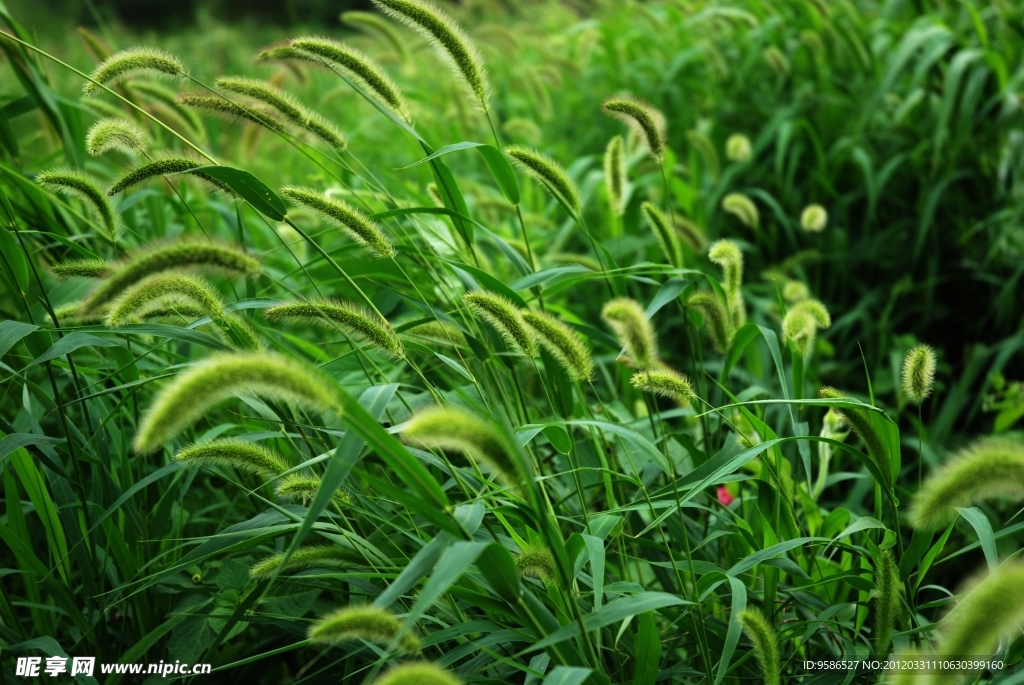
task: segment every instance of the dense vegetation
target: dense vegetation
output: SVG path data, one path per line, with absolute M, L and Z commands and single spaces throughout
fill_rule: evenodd
M 679 683 L 1024 682 L 1011 668 L 1024 657 L 1024 567 L 1019 562 L 1024 494 L 1024 314 L 1019 295 L 1024 268 L 1024 11 L 1014 2 L 780 0 L 567 3 L 478 1 L 442 10 L 423 0 L 373 0 L 382 13 L 347 13 L 332 27 L 219 26 L 144 40 L 116 27 L 31 33 L 0 2 L 0 383 L 0 539 L 0 669 L 13 683 L 15 655 L 97 656 L 97 662 L 212 662 L 211 683 Z M 932 674 L 807 670 L 805 662 L 893 655 L 994 657 L 1008 668 Z

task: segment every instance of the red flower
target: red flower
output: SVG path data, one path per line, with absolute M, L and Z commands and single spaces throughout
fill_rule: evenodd
M 735 498 L 731 494 L 728 490 L 725 485 L 719 485 L 717 488 L 717 497 L 719 501 L 722 505 L 727 506 L 733 502 Z

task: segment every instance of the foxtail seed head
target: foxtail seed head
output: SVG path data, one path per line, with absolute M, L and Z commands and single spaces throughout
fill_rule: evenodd
M 670 369 L 665 368 L 642 371 L 635 373 L 631 380 L 633 387 L 639 390 L 673 400 L 680 404 L 689 404 L 696 396 L 691 383 L 688 377 Z
M 527 327 L 539 344 L 549 351 L 562 366 L 571 379 L 582 381 L 590 380 L 594 370 L 590 349 L 579 334 L 560 320 L 547 313 L 523 309 L 521 315 Z
M 335 126 L 318 114 L 309 110 L 288 94 L 267 81 L 242 77 L 222 77 L 217 79 L 217 86 L 225 91 L 249 97 L 271 108 L 293 125 L 311 133 L 336 150 L 341 151 L 346 150 L 346 143 L 342 135 Z
M 800 220 L 803 231 L 818 233 L 823 231 L 826 227 L 828 222 L 828 214 L 825 208 L 817 204 L 813 204 L 808 206 L 802 211 Z
M 530 176 L 543 185 L 557 199 L 566 206 L 571 213 L 578 216 L 581 211 L 581 202 L 578 189 L 565 170 L 550 156 L 522 146 L 514 145 L 506 148 L 505 154 L 510 157 Z
M 732 319 L 722 302 L 715 294 L 710 292 L 701 291 L 692 294 L 687 301 L 687 306 L 699 311 L 702 315 L 709 338 L 714 348 L 720 353 L 725 353 L 731 344 L 733 332 Z
M 883 550 L 875 563 L 874 578 L 876 590 L 874 595 L 873 616 L 875 635 L 875 656 L 881 660 L 887 655 L 894 628 L 900 612 L 901 606 L 898 593 L 900 582 L 899 572 L 891 553 L 887 550 Z
M 728 307 L 732 317 L 732 323 L 734 328 L 742 326 L 746 318 L 746 312 L 742 296 L 741 288 L 743 275 L 743 257 L 740 247 L 735 241 L 724 239 L 713 242 L 709 249 L 709 259 L 722 269 L 724 280 L 724 289 L 726 294 Z
M 377 257 L 386 258 L 394 257 L 396 251 L 377 223 L 345 201 L 329 198 L 323 193 L 312 188 L 293 186 L 286 186 L 281 189 L 283 194 L 295 202 L 308 208 L 340 227 L 355 241 Z
M 150 143 L 146 134 L 138 125 L 126 119 L 119 117 L 107 117 L 99 120 L 92 125 L 86 135 L 85 143 L 87 152 L 93 156 L 98 156 L 112 150 L 116 150 L 126 154 L 143 154 L 149 149 Z
M 751 228 L 758 228 L 760 223 L 758 209 L 752 200 L 748 197 L 740 193 L 731 193 L 724 198 L 721 205 L 723 210 L 734 215 L 745 225 Z
M 90 76 L 91 80 L 83 86 L 84 95 L 93 95 L 100 89 L 100 85 L 109 86 L 142 74 L 156 76 L 182 77 L 186 74 L 185 68 L 177 57 L 164 51 L 150 48 L 139 47 L 123 50 L 115 53 L 98 65 Z
M 276 133 L 283 133 L 285 129 L 282 121 L 269 111 L 259 107 L 241 105 L 221 97 L 195 94 L 183 94 L 178 98 L 181 104 L 209 114 L 215 115 L 230 121 L 241 122 L 249 122 L 265 128 Z
M 103 192 L 98 182 L 88 174 L 74 169 L 51 169 L 40 173 L 37 177 L 37 181 L 49 190 L 77 197 L 86 202 L 102 223 L 105 235 L 112 242 L 116 239 L 119 229 L 119 218 L 113 205 Z
M 85 301 L 82 307 L 83 313 L 92 312 L 107 305 L 129 287 L 149 276 L 162 272 L 199 268 L 247 274 L 259 272 L 261 266 L 258 261 L 233 248 L 209 242 L 182 242 L 157 247 L 131 256 L 125 261 L 113 266 L 113 272 Z
M 322 484 L 322 479 L 314 476 L 308 476 L 296 473 L 292 473 L 276 481 L 275 490 L 277 496 L 287 501 L 298 501 L 304 505 L 312 501 Z M 344 491 L 339 489 L 331 495 L 332 501 L 340 507 L 344 507 L 351 503 L 349 496 Z
M 540 545 L 529 545 L 515 557 L 515 565 L 520 578 L 531 577 L 540 580 L 546 584 L 553 582 L 555 578 L 555 564 L 553 556 L 547 548 Z
M 315 61 L 322 61 L 340 70 L 366 90 L 382 105 L 391 110 L 407 122 L 411 121 L 403 96 L 397 86 L 385 71 L 377 62 L 360 51 L 344 44 L 327 38 L 306 36 L 291 40 L 291 45 L 296 51 Z
M 215 406 L 238 392 L 247 391 L 275 400 L 291 402 L 316 411 L 332 410 L 341 413 L 334 383 L 316 369 L 284 357 L 263 352 L 240 352 L 216 356 L 197 364 L 162 388 L 141 421 L 135 436 L 134 448 L 137 453 L 147 453 L 172 440 Z
M 880 472 L 887 481 L 887 486 L 890 476 L 890 470 L 888 452 L 883 439 L 868 413 L 869 409 L 849 408 L 832 408 L 840 415 L 863 442 L 870 456 Z M 819 397 L 826 399 L 836 399 L 849 398 L 848 394 L 828 386 L 823 386 L 819 391 Z
M 973 585 L 942 623 L 943 630 L 937 650 L 936 659 L 946 659 L 960 655 L 990 655 L 1000 637 L 1019 631 L 1019 625 L 1024 619 L 1024 564 L 1019 561 L 1006 561 L 988 576 Z
M 255 580 L 263 580 L 271 578 L 276 572 L 285 573 L 294 572 L 311 568 L 327 568 L 334 569 L 345 564 L 355 565 L 364 564 L 365 560 L 353 550 L 336 545 L 314 545 L 296 550 L 283 565 L 285 553 L 275 554 L 265 558 L 251 566 L 249 572 L 251 578 Z
M 134 186 L 156 177 L 190 172 L 204 165 L 196 160 L 186 157 L 166 156 L 127 170 L 107 191 L 108 196 L 113 196 Z M 229 194 L 234 194 L 229 186 L 201 172 L 197 172 L 192 175 Z
M 341 21 L 351 26 L 366 30 L 370 33 L 382 35 L 395 51 L 401 61 L 405 61 L 407 54 L 406 47 L 401 37 L 389 21 L 374 13 L 361 11 L 347 11 L 340 14 Z
M 787 280 L 782 289 L 782 298 L 788 304 L 792 305 L 808 299 L 810 296 L 809 288 L 803 282 L 795 280 Z
M 407 663 L 390 669 L 374 682 L 373 685 L 464 685 L 462 681 L 448 671 L 431 663 L 423 662 Z
M 139 312 L 152 303 L 176 296 L 196 305 L 199 309 L 216 321 L 224 315 L 223 303 L 218 293 L 207 283 L 196 277 L 171 273 L 157 273 L 143 279 L 125 290 L 111 305 L 105 322 L 111 327 L 120 327 L 137 321 Z
M 472 460 L 485 463 L 500 474 L 506 483 L 516 486 L 525 485 L 526 472 L 521 456 L 518 451 L 494 425 L 467 410 L 451 407 L 446 408 L 434 407 L 417 412 L 406 426 L 402 434 L 407 441 L 429 449 L 433 448 L 460 451 Z
M 606 113 L 623 121 L 633 127 L 644 142 L 650 153 L 655 159 L 660 161 L 664 156 L 666 148 L 666 142 L 664 116 L 653 106 L 641 100 L 633 98 L 611 97 L 604 101 L 603 108 Z
M 656 238 L 666 261 L 675 268 L 683 268 L 683 255 L 678 235 L 667 216 L 651 202 L 646 201 L 641 204 L 641 211 L 647 223 L 650 227 Z
M 755 609 L 747 609 L 740 614 L 740 619 L 743 631 L 753 644 L 755 655 L 761 670 L 765 685 L 779 685 L 781 681 L 781 660 L 778 639 L 775 629 L 761 612 Z
M 373 0 L 374 4 L 382 11 L 416 31 L 430 43 L 449 66 L 471 96 L 486 110 L 489 94 L 489 87 L 486 70 L 478 50 L 463 30 L 447 12 L 425 0 Z
M 513 351 L 528 358 L 532 358 L 536 352 L 534 341 L 519 309 L 505 298 L 492 292 L 486 291 L 476 291 L 467 293 L 463 297 L 463 302 L 485 321 L 501 336 Z
M 658 348 L 656 334 L 644 310 L 637 301 L 627 298 L 616 298 L 606 303 L 602 310 L 602 318 L 613 330 L 628 356 L 631 363 L 642 369 L 649 368 L 656 363 L 658 356 Z
M 947 525 L 958 516 L 956 508 L 970 506 L 972 502 L 990 499 L 1004 499 L 1015 502 L 1024 501 L 1024 441 L 1005 437 L 982 438 L 956 453 L 937 473 L 928 478 L 919 491 L 911 510 L 910 519 L 913 526 L 928 531 L 938 530 Z
M 604 156 L 604 179 L 610 207 L 615 215 L 622 216 L 625 208 L 625 193 L 627 180 L 625 163 L 623 138 L 616 134 L 607 144 Z
M 405 357 L 405 348 L 387 320 L 380 316 L 348 301 L 319 299 L 315 300 L 291 302 L 269 308 L 264 311 L 265 318 L 269 321 L 295 320 L 334 329 L 335 324 L 347 333 L 358 339 L 366 342 L 393 358 L 398 359 Z
M 398 634 L 402 626 L 402 622 L 386 609 L 370 606 L 350 606 L 338 610 L 315 622 L 309 629 L 308 637 L 315 644 L 334 645 L 353 640 L 363 640 L 383 645 L 391 643 Z M 407 632 L 399 644 L 407 651 L 414 652 L 419 650 L 419 641 L 411 632 Z
M 794 307 L 787 312 L 782 322 L 782 328 L 783 340 L 793 345 L 801 357 L 805 356 L 813 345 L 818 327 L 814 319 L 807 311 Z
M 261 477 L 265 479 L 270 479 L 291 468 L 280 455 L 258 444 L 238 439 L 222 439 L 206 443 L 191 445 L 180 450 L 174 455 L 174 460 L 191 464 L 210 465 L 226 465 Z
M 50 268 L 52 274 L 61 280 L 73 277 L 90 278 L 103 278 L 112 272 L 114 265 L 101 259 L 78 259 L 54 264 Z
M 932 394 L 936 364 L 936 356 L 934 351 L 929 345 L 919 344 L 908 351 L 905 356 L 902 369 L 902 389 L 907 398 L 914 403 L 919 405 Z
M 748 161 L 752 154 L 752 147 L 750 139 L 745 135 L 739 133 L 730 135 L 726 142 L 726 155 L 729 160 L 742 163 Z

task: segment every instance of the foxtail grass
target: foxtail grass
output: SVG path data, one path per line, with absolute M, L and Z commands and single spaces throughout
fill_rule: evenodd
M 643 308 L 634 300 L 627 298 L 616 298 L 606 303 L 602 309 L 602 318 L 615 333 L 628 359 L 626 361 L 642 369 L 648 368 L 654 365 L 658 358 L 658 343 L 654 329 Z
M 399 359 L 405 356 L 405 348 L 388 321 L 376 313 L 344 300 L 334 300 L 319 299 L 315 300 L 291 302 L 264 309 L 264 316 L 270 322 L 287 321 L 298 321 L 328 328 L 339 327 L 348 334 L 367 343 L 392 358 Z
M 310 628 L 308 634 L 309 640 L 315 644 L 335 645 L 354 640 L 363 640 L 387 646 L 396 638 L 402 626 L 402 622 L 386 609 L 369 606 L 350 606 L 338 610 L 316 621 Z M 403 635 L 400 645 L 405 651 L 414 652 L 419 651 L 419 641 L 410 630 Z
M 463 302 L 492 327 L 513 351 L 528 358 L 532 358 L 536 352 L 534 340 L 520 310 L 505 298 L 495 293 L 487 291 L 475 291 L 467 293 L 463 296 Z

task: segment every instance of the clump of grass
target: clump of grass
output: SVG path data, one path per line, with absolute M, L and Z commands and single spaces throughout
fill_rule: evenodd
M 50 190 L 82 199 L 90 208 L 94 215 L 101 221 L 103 228 L 103 235 L 112 242 L 116 240 L 119 232 L 119 217 L 113 205 L 103 192 L 97 180 L 84 172 L 68 168 L 59 168 L 41 172 L 36 178 L 39 183 Z
M 339 327 L 348 334 L 367 343 L 391 357 L 397 359 L 404 358 L 406 352 L 402 343 L 388 321 L 381 316 L 364 308 L 344 300 L 315 299 L 307 301 L 291 302 L 269 308 L 264 311 L 264 315 L 267 320 L 273 322 L 292 320 L 318 325 L 328 328 Z
M 670 265 L 676 268 L 683 268 L 683 254 L 678 236 L 668 217 L 651 202 L 646 201 L 641 204 L 641 211 L 648 225 L 654 234 L 665 259 Z
M 610 207 L 615 215 L 622 216 L 625 210 L 626 170 L 624 154 L 624 145 L 623 138 L 618 135 L 611 138 L 606 147 L 603 161 L 605 186 Z
M 580 381 L 586 381 L 592 377 L 594 368 L 590 349 L 579 334 L 560 320 L 549 314 L 532 310 L 522 309 L 521 313 L 523 321 L 535 340 L 552 354 L 571 378 Z
M 374 682 L 373 685 L 462 685 L 462 681 L 448 671 L 431 663 L 423 662 L 403 664 L 390 669 Z
M 913 403 L 919 405 L 932 394 L 936 364 L 936 356 L 934 350 L 927 345 L 920 344 L 909 350 L 904 357 L 901 376 L 903 393 Z
M 224 465 L 268 479 L 275 477 L 290 468 L 287 462 L 278 454 L 256 443 L 238 439 L 222 439 L 209 442 L 195 444 L 177 451 L 173 460 L 190 464 L 211 465 Z
M 82 87 L 85 95 L 92 95 L 100 90 L 100 85 L 110 86 L 140 75 L 161 76 L 176 78 L 186 76 L 186 71 L 180 60 L 175 56 L 165 51 L 143 47 L 123 50 L 113 54 L 96 67 L 90 76 L 91 80 Z
M 397 86 L 378 63 L 360 51 L 344 44 L 330 39 L 317 37 L 301 37 L 292 40 L 291 45 L 297 52 L 314 60 L 321 60 L 341 71 L 373 96 L 382 105 L 391 110 L 407 122 L 412 123 L 403 97 Z
M 425 0 L 373 0 L 374 4 L 382 11 L 413 29 L 428 41 L 449 66 L 471 96 L 486 110 L 490 91 L 486 70 L 477 48 L 458 24 L 444 10 Z
M 826 209 L 820 205 L 816 204 L 812 204 L 804 208 L 801 214 L 800 220 L 801 228 L 805 231 L 813 233 L 820 233 L 827 227 L 828 219 L 828 214 Z
M 127 119 L 119 117 L 106 117 L 95 122 L 87 132 L 85 142 L 87 152 L 93 156 L 99 156 L 109 151 L 116 150 L 126 154 L 141 155 L 148 151 L 150 144 L 147 134 L 139 126 Z
M 295 186 L 285 186 L 281 190 L 284 195 L 295 202 L 310 209 L 339 227 L 357 243 L 374 255 L 383 258 L 393 258 L 397 252 L 376 222 L 345 201 L 329 198 L 323 193 L 312 188 Z
M 602 106 L 606 113 L 631 125 L 643 141 L 651 155 L 660 162 L 663 158 L 666 150 L 666 141 L 664 117 L 658 110 L 651 105 L 637 98 L 612 97 L 605 100 Z
M 285 562 L 285 553 L 274 554 L 261 560 L 250 567 L 249 572 L 251 578 L 258 581 L 268 579 L 279 573 L 289 573 L 314 568 L 337 568 L 344 565 L 363 564 L 365 560 L 352 550 L 338 545 L 314 545 L 297 549 Z
M 540 183 L 573 214 L 578 216 L 581 212 L 582 207 L 578 189 L 565 170 L 550 156 L 522 146 L 515 145 L 505 148 L 505 154 L 512 158 L 526 173 Z
M 745 225 L 751 228 L 758 228 L 760 224 L 760 219 L 757 207 L 749 197 L 740 193 L 732 193 L 724 197 L 721 205 L 724 211 L 734 215 Z
M 782 665 L 777 633 L 766 617 L 759 611 L 755 609 L 744 610 L 739 618 L 744 632 L 753 644 L 755 654 L 765 685 L 781 685 L 781 669 Z
M 992 437 L 980 439 L 957 453 L 935 474 L 926 481 L 918 492 L 911 510 L 910 520 L 914 527 L 932 531 L 941 529 L 957 517 L 956 508 L 969 506 L 973 501 L 997 498 L 1018 502 L 1024 500 L 1024 442 L 1008 437 Z
M 197 421 L 216 405 L 238 392 L 247 391 L 275 400 L 290 402 L 303 407 L 319 411 L 333 410 L 339 413 L 337 394 L 330 381 L 317 370 L 288 358 L 263 352 L 241 352 L 216 356 L 197 364 L 161 389 L 137 429 L 134 441 L 135 452 L 147 453 L 172 440 L 186 428 Z
M 308 638 L 315 644 L 335 645 L 354 640 L 363 640 L 388 646 L 397 636 L 402 626 L 402 622 L 386 609 L 369 606 L 350 606 L 338 610 L 316 621 L 309 629 Z M 419 639 L 409 630 L 402 637 L 400 645 L 405 651 L 414 652 L 419 651 Z
M 658 358 L 658 350 L 657 337 L 649 319 L 640 304 L 629 298 L 616 298 L 606 303 L 602 309 L 602 318 L 615 333 L 617 338 L 622 345 L 628 362 L 642 369 L 648 368 L 654 365 Z
M 532 358 L 536 352 L 533 338 L 519 309 L 505 298 L 495 293 L 487 291 L 475 291 L 467 293 L 463 296 L 463 302 L 495 330 L 513 351 L 528 358 Z
M 442 449 L 460 451 L 475 461 L 484 463 L 495 469 L 508 484 L 519 486 L 525 484 L 526 474 L 522 460 L 516 449 L 507 441 L 496 427 L 483 419 L 463 409 L 450 407 L 446 408 L 436 407 L 418 412 L 406 425 L 402 434 L 407 441 L 429 449 Z
M 689 404 L 696 396 L 691 383 L 688 377 L 668 368 L 652 369 L 638 372 L 632 376 L 631 383 L 636 389 L 673 400 L 680 404 Z

